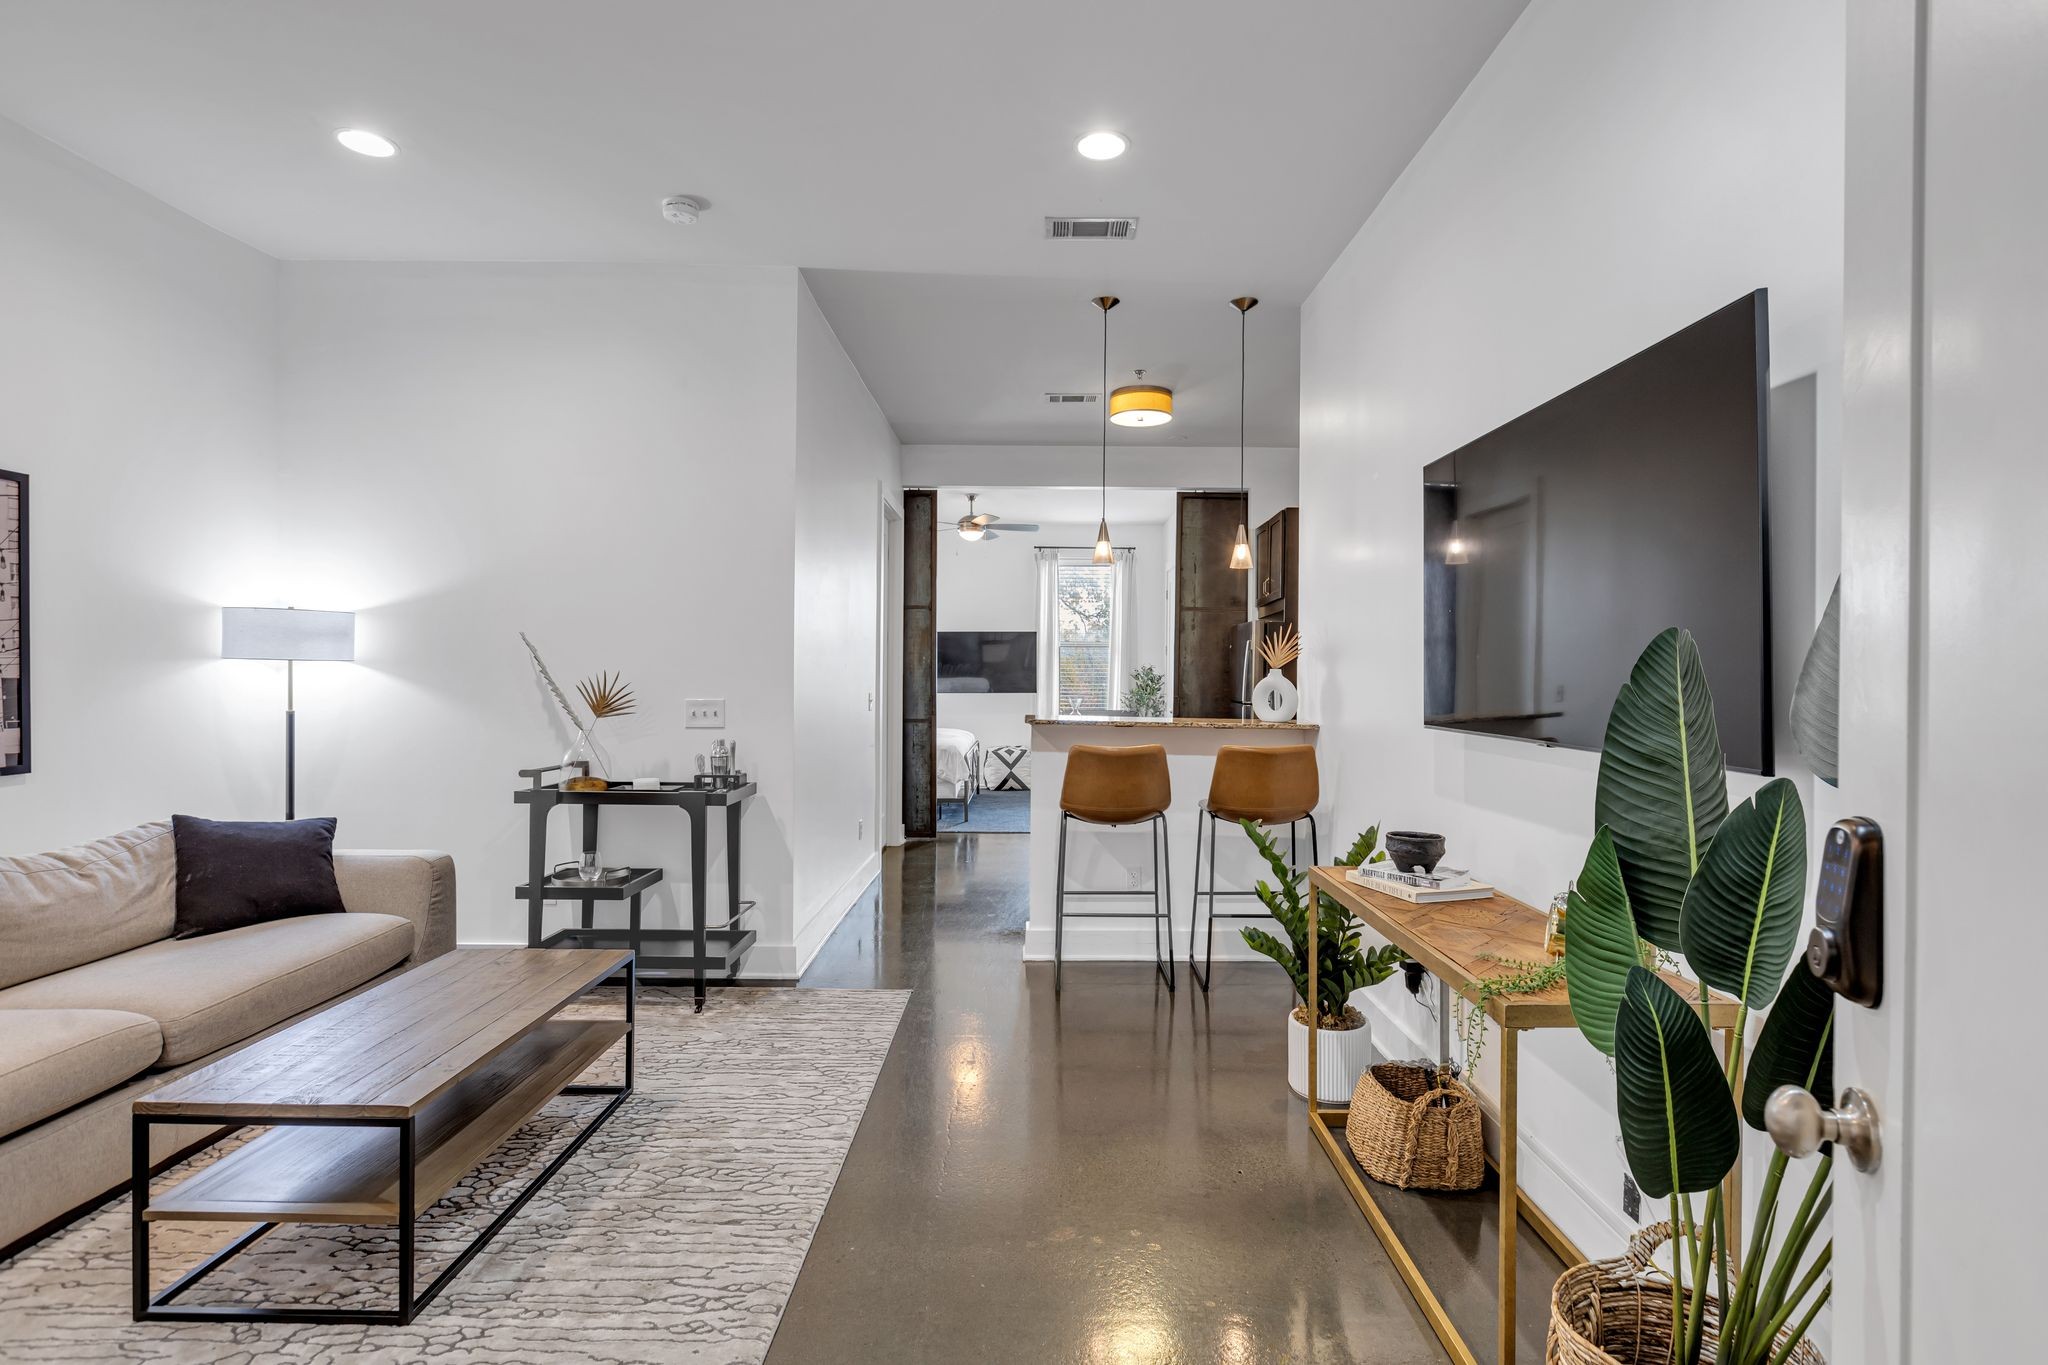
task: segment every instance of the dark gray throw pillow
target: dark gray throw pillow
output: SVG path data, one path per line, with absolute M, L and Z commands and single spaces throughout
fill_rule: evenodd
M 332 851 L 336 820 L 330 817 L 280 822 L 233 822 L 174 815 L 172 820 L 176 863 L 175 937 L 183 939 L 288 917 L 345 911 L 335 877 Z

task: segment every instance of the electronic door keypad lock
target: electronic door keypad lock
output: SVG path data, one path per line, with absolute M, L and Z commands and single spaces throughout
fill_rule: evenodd
M 1806 967 L 1847 1001 L 1875 1008 L 1882 998 L 1882 834 L 1875 822 L 1863 817 L 1851 817 L 1837 822 L 1827 833 L 1818 887 L 1816 922 L 1810 934 L 1806 954 Z

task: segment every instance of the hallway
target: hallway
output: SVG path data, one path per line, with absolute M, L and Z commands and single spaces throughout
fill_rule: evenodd
M 1286 982 L 1269 964 L 1219 964 L 1214 993 L 1205 999 L 1181 970 L 1179 994 L 1170 997 L 1147 964 L 1069 964 L 1061 1001 L 1054 1002 L 1051 966 L 1019 964 L 1026 905 L 1026 838 L 996 835 L 948 838 L 889 850 L 879 891 L 850 914 L 800 983 L 806 987 L 898 987 L 916 991 L 772 1345 L 772 1365 L 834 1361 L 1254 1362 L 1371 1360 L 1389 1365 L 1444 1360 L 1442 1351 L 1363 1219 L 1312 1143 L 1283 1077 Z

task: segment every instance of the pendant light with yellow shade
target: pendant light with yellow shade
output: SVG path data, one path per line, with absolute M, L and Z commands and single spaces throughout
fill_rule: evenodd
M 1107 427 L 1109 423 L 1109 403 L 1103 404 L 1101 446 L 1101 518 L 1091 562 L 1098 564 L 1110 564 L 1114 562 L 1114 553 L 1106 517 Z M 1105 295 L 1092 300 L 1102 313 L 1102 390 L 1107 393 L 1108 312 L 1119 303 L 1118 297 Z
M 1240 314 L 1240 493 L 1248 498 L 1245 468 L 1246 333 L 1246 316 L 1251 308 L 1256 306 L 1258 301 L 1255 297 L 1243 296 L 1230 301 Z M 1248 537 L 1246 521 L 1241 518 L 1229 562 L 1229 568 L 1234 571 L 1249 571 L 1253 565 L 1252 552 Z
M 1139 383 L 1118 387 L 1109 397 L 1108 420 L 1118 425 L 1135 427 L 1164 425 L 1173 419 L 1173 393 L 1167 387 L 1143 383 L 1145 371 L 1140 369 L 1133 371 Z

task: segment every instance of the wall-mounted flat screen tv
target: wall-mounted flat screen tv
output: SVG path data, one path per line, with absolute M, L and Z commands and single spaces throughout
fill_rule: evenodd
M 1035 632 L 941 631 L 937 632 L 938 688 L 939 692 L 1035 693 L 1037 689 L 1037 637 Z
M 1427 466 L 1424 472 L 1424 680 L 1426 725 L 1583 749 L 1600 749 L 1612 703 L 1642 648 L 1667 626 L 1687 627 L 1699 642 L 1730 767 L 1769 774 L 1773 761 L 1765 458 L 1768 351 L 1766 292 L 1757 290 Z

